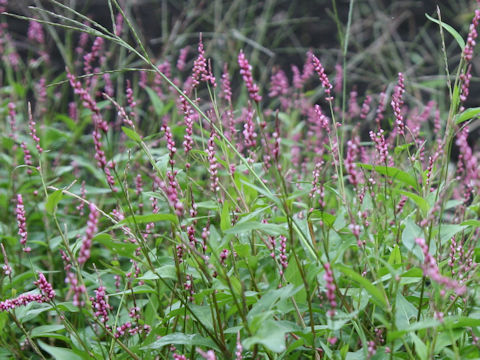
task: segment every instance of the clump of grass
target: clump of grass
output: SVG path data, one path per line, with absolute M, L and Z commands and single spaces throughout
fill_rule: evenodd
M 260 82 L 256 68 L 249 63 L 249 47 L 230 57 L 238 62 L 218 63 L 210 58 L 201 34 L 196 52 L 185 47 L 169 60 L 153 61 L 125 11 L 113 0 L 109 4 L 113 28 L 107 28 L 55 0 L 56 12 L 35 8 L 42 17 L 32 24 L 30 41 L 44 45 L 43 26 L 81 31 L 76 60 L 66 61 L 66 71 L 54 80 L 48 70 L 46 53 L 34 53 L 26 68 L 44 64 L 29 104 L 24 99 L 27 90 L 15 81 L 21 66 L 12 55 L 4 70 L 14 93 L 4 101 L 2 206 L 2 236 L 3 272 L 0 283 L 0 321 L 6 328 L 0 335 L 4 357 L 213 359 L 302 358 L 383 359 L 476 358 L 480 352 L 478 341 L 480 322 L 477 297 L 478 218 L 480 177 L 476 147 L 468 142 L 469 123 L 480 113 L 479 108 L 466 108 L 480 9 L 475 12 L 466 43 L 455 30 L 438 20 L 441 33 L 450 32 L 463 50 L 454 78 L 445 83 L 450 96 L 448 113 L 433 100 L 423 103 L 411 96 L 408 75 L 400 71 L 392 90 L 361 94 L 348 81 L 347 67 L 337 66 L 335 77 L 313 50 L 305 54 L 303 69 L 293 65 L 291 80 L 283 69 L 274 68 L 269 85 Z M 135 65 L 126 69 L 124 59 L 115 55 L 126 50 L 133 54 Z M 351 11 L 342 45 L 347 56 Z M 450 151 L 455 143 L 461 155 L 454 161 Z M 17 51 L 6 37 L 9 56 Z

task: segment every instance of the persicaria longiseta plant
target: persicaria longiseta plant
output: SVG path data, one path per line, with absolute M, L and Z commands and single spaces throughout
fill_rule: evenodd
M 466 40 L 439 16 L 430 19 L 438 25 L 443 38 L 462 49 L 453 73 L 445 78 L 448 106 L 414 96 L 406 70 L 377 92 L 358 93 L 343 64 L 326 65 L 315 48 L 306 53 L 304 67 L 272 68 L 270 82 L 261 83 L 247 43 L 226 64 L 209 58 L 207 37 L 199 33 L 198 42 L 155 60 L 150 57 L 125 10 L 114 0 L 108 2 L 113 26 L 105 27 L 77 11 L 52 0 L 53 10 L 34 7 L 35 19 L 29 17 L 29 55 L 24 59 L 10 37 L 5 15 L 0 18 L 2 147 L 0 188 L 2 271 L 0 279 L 0 358 L 107 359 L 449 359 L 480 358 L 480 317 L 478 283 L 480 178 L 478 144 L 469 140 L 469 126 L 480 112 L 480 108 L 466 107 L 472 75 L 480 11 L 475 9 Z M 55 78 L 50 71 L 49 35 L 54 37 L 65 63 L 65 71 Z M 74 31 L 75 36 L 63 45 L 57 31 Z M 22 72 L 29 73 L 32 84 L 20 82 Z M 1 10 L 6 11 L 6 1 L 0 1 Z M 345 54 L 349 39 L 344 37 Z

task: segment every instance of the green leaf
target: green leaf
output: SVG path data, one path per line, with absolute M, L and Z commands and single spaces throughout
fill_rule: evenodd
M 249 349 L 255 344 L 260 344 L 269 350 L 278 353 L 282 352 L 286 350 L 285 339 L 285 333 L 296 330 L 294 327 L 290 326 L 284 322 L 275 321 L 272 319 L 267 319 L 262 325 L 254 336 L 248 338 L 243 341 L 245 348 Z
M 468 227 L 454 224 L 440 224 L 438 228 L 437 226 L 436 229 L 437 231 L 439 227 L 440 232 L 440 243 L 443 245 L 458 233 L 466 229 Z
M 400 264 L 402 263 L 402 259 L 400 250 L 398 246 L 398 245 L 395 244 L 394 248 L 391 253 L 388 260 L 388 263 L 392 265 Z
M 111 250 L 114 254 L 118 254 L 126 257 L 130 257 L 134 254 L 136 249 L 138 248 L 138 244 L 134 244 L 129 242 L 125 243 L 126 242 L 118 242 L 113 240 L 112 236 L 106 233 L 102 233 L 97 235 L 92 239 L 93 243 L 99 243 L 103 245 L 107 248 Z
M 410 335 L 412 338 L 414 342 L 415 346 L 415 351 L 418 358 L 422 360 L 426 360 L 428 355 L 428 351 L 427 347 L 424 343 L 416 334 L 412 332 Z
M 38 341 L 39 346 L 45 351 L 51 355 L 54 359 L 59 360 L 63 360 L 67 359 L 72 360 L 82 360 L 82 357 L 71 350 L 70 349 L 51 346 L 46 344 L 41 341 Z
M 480 220 L 470 219 L 465 221 L 460 224 L 462 226 L 469 226 L 476 227 L 474 228 L 480 227 Z
M 175 224 L 178 224 L 178 219 L 175 215 L 171 214 L 148 214 L 146 215 L 136 215 L 127 217 L 114 226 L 117 227 L 124 225 L 129 225 L 135 223 L 139 224 L 155 222 L 164 221 L 169 221 Z
M 406 196 L 415 202 L 422 212 L 424 216 L 426 216 L 430 208 L 428 203 L 425 199 L 418 195 L 411 192 L 405 191 L 399 191 L 399 193 Z
M 162 337 L 158 340 L 148 345 L 141 348 L 141 350 L 156 350 L 160 349 L 165 346 L 170 345 L 176 345 L 199 346 L 204 346 L 208 348 L 213 348 L 218 350 L 218 348 L 214 342 L 210 339 L 201 336 L 197 334 L 172 333 Z
M 356 282 L 360 285 L 372 296 L 372 300 L 378 305 L 384 308 L 387 306 L 387 303 L 384 296 L 380 290 L 368 280 L 357 273 L 353 270 L 341 264 L 335 264 L 334 267 L 340 271 L 345 275 Z
M 47 201 L 45 207 L 48 213 L 52 214 L 56 211 L 57 205 L 62 199 L 63 198 L 63 194 L 62 190 L 56 190 L 56 191 L 49 195 L 48 196 Z
M 133 130 L 124 126 L 122 126 L 122 130 L 125 134 L 128 137 L 132 140 L 136 141 L 137 142 L 141 142 L 142 140 L 139 134 L 138 134 Z
M 470 327 L 479 327 L 480 325 L 480 320 L 479 318 L 475 318 L 460 316 L 461 317 L 454 316 L 450 316 L 452 317 L 446 317 L 444 320 L 444 325 L 445 327 L 450 329 Z
M 465 47 L 465 43 L 463 39 L 459 33 L 451 26 L 445 23 L 433 18 L 427 14 L 424 15 L 431 21 L 442 26 L 443 28 L 453 36 L 463 51 L 464 47 Z
M 309 216 L 309 219 L 314 220 L 320 220 L 329 227 L 333 227 L 332 226 L 335 222 L 336 218 L 335 216 L 327 212 L 318 210 L 314 210 Z
M 475 107 L 477 108 L 471 108 L 467 109 L 460 114 L 456 115 L 455 120 L 455 124 L 460 124 L 473 118 L 480 114 L 480 107 Z
M 250 321 L 255 315 L 259 314 L 264 313 L 271 309 L 274 305 L 279 299 L 284 299 L 293 296 L 297 291 L 301 289 L 301 286 L 294 290 L 294 285 L 290 284 L 286 286 L 279 289 L 272 289 L 266 292 L 251 309 L 248 314 L 247 317 Z
M 415 331 L 439 326 L 441 324 L 438 320 L 434 319 L 427 319 L 417 322 L 416 322 L 408 326 L 401 330 L 393 331 L 389 331 L 387 335 L 387 342 L 390 342 L 397 339 L 402 337 L 406 334 L 410 332 L 415 332 Z
M 418 188 L 417 180 L 411 175 L 404 171 L 394 167 L 382 166 L 374 166 L 369 164 L 357 163 L 357 165 L 367 170 L 373 170 L 380 174 L 390 177 L 416 189 Z
M 149 270 L 142 276 L 138 278 L 144 280 L 165 279 L 167 279 L 166 278 L 175 280 L 177 279 L 176 270 L 175 266 L 173 265 L 168 264 L 163 266 L 156 269 L 154 274 L 151 270 Z
M 287 230 L 283 226 L 275 224 L 266 224 L 255 221 L 248 221 L 246 222 L 237 223 L 234 227 L 229 229 L 224 232 L 227 234 L 239 234 L 248 232 L 256 230 L 262 231 L 270 235 L 287 235 Z
M 229 230 L 227 229 L 231 228 L 230 208 L 230 203 L 229 201 L 225 201 L 222 209 L 220 223 L 220 227 L 222 231 Z
M 155 91 L 149 87 L 146 87 L 145 90 L 146 90 L 152 104 L 157 115 L 161 116 L 163 112 L 164 105 L 162 101 Z
M 59 331 L 65 329 L 64 325 L 60 324 L 55 324 L 53 325 L 46 325 L 37 327 L 32 329 L 31 333 L 31 337 L 33 338 L 42 337 L 51 338 L 55 338 L 65 340 L 67 340 L 68 342 L 68 338 L 63 335 L 56 333 L 56 331 Z

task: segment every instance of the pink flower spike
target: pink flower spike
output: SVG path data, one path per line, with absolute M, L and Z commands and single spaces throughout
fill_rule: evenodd
M 402 113 L 402 107 L 404 103 L 403 99 L 403 95 L 405 91 L 404 78 L 402 73 L 398 73 L 398 81 L 397 85 L 394 90 L 392 97 L 391 105 L 393 109 L 395 117 L 395 127 L 398 131 L 398 134 L 402 136 L 405 134 L 404 129 L 405 125 L 404 120 Z
M 25 211 L 22 195 L 21 194 L 17 194 L 17 201 L 16 212 L 18 228 L 19 228 L 18 233 L 21 237 L 20 242 L 23 247 L 23 251 L 26 252 L 30 252 L 31 248 L 26 246 L 27 238 L 26 212 Z
M 222 79 L 221 84 L 221 91 L 222 89 L 221 96 L 229 103 L 231 103 L 232 95 L 231 85 L 228 71 L 228 67 L 225 63 L 223 73 L 221 79 Z
M 331 308 L 327 313 L 329 317 L 333 317 L 334 316 L 336 312 L 335 310 L 337 306 L 337 303 L 335 299 L 335 293 L 336 287 L 334 283 L 333 273 L 331 267 L 330 263 L 325 263 L 324 268 L 325 270 L 324 279 L 326 283 L 327 295 L 327 297 L 330 303 Z
M 205 57 L 205 54 L 202 39 L 202 33 L 199 34 L 198 52 L 198 56 L 194 62 L 192 78 L 192 89 L 199 85 L 200 81 L 204 81 L 206 76 L 208 78 L 209 73 L 207 69 L 207 61 Z
M 257 85 L 253 81 L 252 68 L 245 56 L 243 52 L 244 51 L 240 51 L 238 58 L 238 63 L 240 67 L 240 72 L 246 85 L 250 98 L 254 101 L 258 103 L 262 100 L 262 96 L 259 93 L 259 89 Z
M 38 280 L 33 283 L 40 289 L 40 290 L 44 298 L 44 302 L 51 300 L 55 297 L 55 291 L 54 291 L 52 286 L 46 279 L 43 273 L 39 272 L 38 275 Z
M 92 202 L 90 205 L 90 212 L 88 220 L 87 225 L 86 233 L 83 239 L 82 244 L 78 257 L 78 261 L 79 265 L 83 265 L 90 257 L 90 250 L 92 246 L 92 240 L 98 229 L 97 227 L 98 221 L 99 213 L 95 205 Z
M 326 99 L 327 101 L 332 102 L 334 99 L 331 93 L 332 87 L 331 83 L 330 82 L 320 61 L 314 54 L 310 53 L 313 62 L 314 68 L 318 75 L 327 96 Z
M 40 139 L 37 135 L 35 126 L 36 124 L 33 120 L 33 116 L 32 114 L 30 102 L 28 105 L 29 123 L 30 134 L 32 138 L 36 143 L 36 147 L 39 153 L 41 154 L 43 151 L 43 149 L 40 144 Z
M 179 71 L 183 71 L 185 69 L 187 56 L 190 49 L 189 45 L 185 47 L 180 50 L 180 51 L 176 66 Z

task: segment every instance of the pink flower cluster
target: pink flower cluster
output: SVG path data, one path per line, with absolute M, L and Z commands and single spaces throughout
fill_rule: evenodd
M 238 58 L 238 62 L 240 69 L 240 73 L 242 76 L 248 91 L 250 98 L 254 101 L 258 103 L 262 100 L 262 96 L 259 93 L 259 88 L 253 81 L 252 68 L 245 56 L 243 52 L 244 51 L 240 51 Z
M 207 67 L 207 61 L 205 57 L 205 54 L 202 39 L 202 35 L 200 32 L 199 38 L 198 51 L 198 55 L 197 59 L 195 59 L 193 68 L 192 81 L 192 89 L 198 86 L 200 81 L 206 82 L 210 82 L 213 87 L 216 87 L 215 77 L 214 77 L 211 69 L 211 65 L 212 64 L 208 63 L 208 70 Z
M 87 222 L 87 226 L 86 233 L 83 239 L 81 248 L 80 249 L 78 257 L 78 261 L 79 265 L 83 265 L 90 257 L 90 251 L 92 244 L 92 240 L 98 229 L 97 228 L 99 213 L 95 205 L 92 202 L 90 205 L 90 211 L 89 218 Z
M 214 130 L 212 130 L 207 145 L 206 151 L 208 156 L 209 166 L 210 179 L 211 181 L 210 186 L 210 190 L 215 193 L 218 193 L 220 190 L 218 174 L 218 163 L 216 158 L 215 145 L 215 140 L 216 134 Z
M 280 241 L 280 248 L 279 261 L 282 269 L 280 271 L 280 275 L 282 275 L 285 273 L 284 272 L 288 266 L 288 259 L 286 253 L 286 246 L 287 238 L 284 236 L 282 235 L 279 237 Z
M 92 308 L 94 312 L 95 317 L 97 318 L 106 326 L 109 319 L 108 315 L 108 311 L 111 311 L 112 309 L 111 305 L 108 304 L 108 297 L 106 297 L 106 291 L 105 293 L 106 288 L 104 286 L 100 286 L 95 292 L 95 297 L 90 297 L 90 301 L 92 302 Z
M 188 46 L 185 47 L 180 50 L 180 51 L 176 66 L 179 71 L 183 71 L 184 70 L 186 65 L 186 61 L 190 47 Z
M 228 71 L 228 67 L 225 63 L 223 73 L 221 79 L 222 79 L 221 86 L 222 92 L 221 94 L 225 100 L 229 103 L 231 103 L 232 99 L 232 93 L 230 80 Z
M 272 98 L 278 96 L 285 95 L 288 93 L 289 85 L 287 77 L 284 71 L 278 69 L 273 72 L 273 73 L 271 77 L 270 84 L 270 90 L 268 95 Z
M 350 182 L 355 188 L 358 184 L 362 173 L 357 172 L 356 167 L 356 159 L 359 152 L 359 140 L 357 136 L 351 140 L 348 140 L 347 145 L 347 153 L 345 161 L 345 166 L 348 176 Z
M 186 99 L 184 95 L 180 97 L 181 103 L 181 109 L 183 113 L 184 117 L 184 121 L 186 126 L 183 145 L 186 157 L 191 150 L 192 150 L 193 146 L 193 132 L 194 116 L 195 114 L 190 105 Z M 189 168 L 191 164 L 187 163 L 186 167 Z
M 66 272 L 65 283 L 70 284 L 70 291 L 73 292 L 73 299 L 72 301 L 74 306 L 82 306 L 86 303 L 81 299 L 82 293 L 86 293 L 86 289 L 84 285 L 80 285 L 78 279 L 75 275 L 71 270 L 72 266 L 71 261 L 67 254 L 62 250 L 60 250 L 61 256 L 64 263 L 64 268 Z
M 379 155 L 379 158 L 378 163 L 382 165 L 391 166 L 393 165 L 393 160 L 388 151 L 388 146 L 385 139 L 384 135 L 384 131 L 385 130 L 381 129 L 376 133 L 372 131 L 369 132 L 370 137 L 375 144 L 376 149 Z
M 463 55 L 464 58 L 467 63 L 471 62 L 472 58 L 473 58 L 474 48 L 476 44 L 476 39 L 478 36 L 477 28 L 480 20 L 480 9 L 477 9 L 472 20 L 472 23 L 470 24 L 469 31 L 466 44 L 464 48 Z
M 318 75 L 323 87 L 324 87 L 326 95 L 327 95 L 326 100 L 330 102 L 334 99 L 331 93 L 332 87 L 332 86 L 326 74 L 323 66 L 318 58 L 313 54 L 309 55 L 311 56 L 313 62 L 314 68 Z
M 21 237 L 20 242 L 23 247 L 23 251 L 26 252 L 30 252 L 31 248 L 26 246 L 27 240 L 27 235 L 26 214 L 22 196 L 21 194 L 17 194 L 17 198 L 16 213 L 18 228 L 19 228 L 18 233 Z
M 394 90 L 392 97 L 391 105 L 393 109 L 395 118 L 395 123 L 398 134 L 402 136 L 405 135 L 404 128 L 405 127 L 404 120 L 402 113 L 402 107 L 404 103 L 403 99 L 403 95 L 405 91 L 404 78 L 402 73 L 398 73 L 398 82 Z
M 330 305 L 331 309 L 327 312 L 328 316 L 332 317 L 334 316 L 336 312 L 335 310 L 337 306 L 337 303 L 335 297 L 335 293 L 336 287 L 334 283 L 334 281 L 332 269 L 330 263 L 325 263 L 324 265 L 325 273 L 323 277 L 326 282 L 327 293 L 327 297 L 330 303 Z
M 15 140 L 17 139 L 17 137 L 16 130 L 17 132 L 16 125 L 16 114 L 15 110 L 16 106 L 15 103 L 11 102 L 9 102 L 8 105 L 8 110 L 10 122 L 11 132 L 10 137 Z
M 29 21 L 28 34 L 27 32 L 28 39 L 39 44 L 43 44 L 45 43 L 45 39 L 43 30 L 42 25 L 38 22 L 34 20 L 30 20 L 32 21 Z
M 253 120 L 254 116 L 254 112 L 252 107 L 250 103 L 249 104 L 248 109 L 245 114 L 245 121 L 243 133 L 244 137 L 244 141 L 245 147 L 249 148 L 254 147 L 256 146 L 257 142 L 256 143 L 257 134 L 255 131 L 255 126 Z
M 417 238 L 415 241 L 417 245 L 419 245 L 422 250 L 424 256 L 424 260 L 423 269 L 424 275 L 430 278 L 434 281 L 442 285 L 446 288 L 455 291 L 456 294 L 461 295 L 465 294 L 467 290 L 466 286 L 460 284 L 456 281 L 450 278 L 441 275 L 435 259 L 429 252 L 428 246 L 423 238 Z
M 40 144 L 40 139 L 37 134 L 36 129 L 36 123 L 33 119 L 30 103 L 28 106 L 29 119 L 29 123 L 30 135 L 36 144 L 36 147 L 39 153 L 41 154 L 43 151 L 43 149 Z
M 32 302 L 44 303 L 52 300 L 55 296 L 55 292 L 52 286 L 46 279 L 41 271 L 38 275 L 38 280 L 34 282 L 34 283 L 40 291 L 40 294 L 22 294 L 16 298 L 12 299 L 8 299 L 4 301 L 0 302 L 0 311 L 6 311 L 14 309 L 20 306 L 24 306 Z
M 176 153 L 177 149 L 176 150 L 175 142 L 173 138 L 173 135 L 169 126 L 166 123 L 162 125 L 161 130 L 165 132 L 165 136 L 167 140 L 167 148 L 169 151 L 169 163 L 172 169 L 175 163 L 174 157 Z

